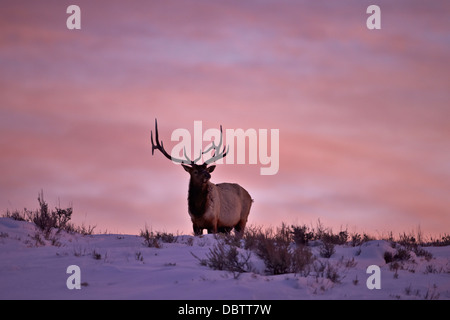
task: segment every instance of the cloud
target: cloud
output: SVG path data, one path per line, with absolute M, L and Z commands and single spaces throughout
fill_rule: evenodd
M 162 138 L 171 147 L 170 133 L 177 128 L 192 128 L 194 120 L 202 120 L 205 127 L 280 129 L 280 170 L 276 176 L 259 176 L 259 165 L 223 165 L 214 172 L 213 182 L 235 181 L 243 185 L 256 200 L 250 218 L 252 222 L 276 225 L 284 221 L 310 222 L 322 217 L 335 227 L 350 224 L 367 230 L 392 228 L 400 231 L 421 224 L 423 231 L 444 232 L 449 226 L 447 210 L 449 204 L 443 191 L 449 189 L 448 121 L 449 73 L 445 67 L 450 49 L 447 32 L 446 2 L 438 1 L 425 5 L 421 2 L 379 2 L 382 9 L 382 30 L 373 33 L 365 28 L 365 4 L 358 1 L 324 2 L 258 1 L 221 2 L 201 1 L 134 2 L 125 6 L 123 2 L 79 1 L 82 12 L 82 30 L 72 32 L 65 28 L 65 4 L 58 1 L 23 5 L 8 0 L 2 6 L 0 36 L 0 134 L 2 178 L 0 182 L 0 208 L 34 207 L 37 192 L 42 188 L 51 200 L 62 196 L 102 229 L 138 231 L 146 221 L 168 230 L 191 231 L 186 202 L 188 177 L 185 172 L 157 154 L 151 157 L 149 135 L 155 117 L 159 119 Z

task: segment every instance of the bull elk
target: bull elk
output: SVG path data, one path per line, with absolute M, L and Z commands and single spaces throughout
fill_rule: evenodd
M 216 146 L 214 141 L 209 149 L 203 152 L 194 160 L 190 160 L 186 153 L 186 149 L 184 149 L 184 155 L 185 159 L 180 159 L 173 157 L 167 153 L 163 146 L 163 142 L 159 140 L 157 121 L 155 118 L 155 133 L 156 145 L 153 139 L 153 133 L 151 130 L 152 156 L 155 149 L 159 150 L 166 158 L 176 163 L 181 163 L 182 167 L 190 174 L 189 188 L 188 193 L 188 210 L 193 226 L 194 235 L 201 235 L 204 228 L 210 233 L 214 233 L 221 232 L 228 233 L 234 228 L 237 235 L 242 235 L 247 222 L 248 217 L 253 200 L 247 191 L 238 184 L 230 183 L 225 183 L 215 184 L 210 182 L 211 174 L 217 166 L 210 164 L 226 156 L 228 152 L 225 146 L 221 151 L 222 145 L 222 126 L 220 126 L 220 144 Z M 213 156 L 200 165 L 196 164 L 204 154 L 214 150 Z

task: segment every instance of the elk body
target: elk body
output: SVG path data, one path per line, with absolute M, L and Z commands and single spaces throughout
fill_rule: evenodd
M 153 140 L 153 132 L 151 133 L 152 149 L 152 155 L 156 148 L 167 158 L 174 162 L 181 163 L 183 167 L 190 175 L 188 195 L 188 210 L 193 226 L 194 235 L 201 235 L 204 228 L 210 233 L 214 233 L 221 232 L 228 233 L 234 228 L 238 234 L 242 234 L 246 225 L 248 217 L 253 200 L 247 191 L 238 184 L 230 183 L 225 183 L 215 184 L 210 182 L 211 174 L 216 167 L 215 165 L 209 166 L 208 165 L 226 156 L 227 152 L 225 147 L 221 151 L 222 141 L 222 127 L 220 128 L 221 134 L 220 141 L 217 147 L 213 141 L 211 148 L 201 154 L 197 159 L 191 160 L 187 157 L 186 150 L 184 150 L 184 155 L 186 159 L 178 159 L 173 157 L 166 152 L 161 141 L 160 143 L 158 135 L 157 121 L 155 119 L 155 131 L 156 145 Z M 213 157 L 200 165 L 196 164 L 203 154 L 212 150 L 215 149 Z

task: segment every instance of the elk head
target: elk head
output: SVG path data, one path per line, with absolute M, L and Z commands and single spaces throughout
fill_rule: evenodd
M 195 185 L 203 185 L 207 184 L 207 183 L 211 177 L 211 173 L 215 170 L 215 165 L 209 167 L 208 168 L 206 164 L 199 165 L 195 164 L 193 164 L 189 166 L 182 164 L 183 168 L 189 173 L 191 178 L 191 182 Z

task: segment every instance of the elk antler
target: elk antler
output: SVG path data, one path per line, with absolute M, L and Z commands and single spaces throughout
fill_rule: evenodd
M 186 149 L 184 147 L 184 155 L 186 159 L 180 159 L 173 157 L 167 153 L 163 146 L 163 142 L 159 140 L 158 127 L 157 123 L 157 119 L 155 119 L 155 134 L 156 144 L 154 143 L 153 136 L 153 132 L 151 131 L 152 154 L 153 156 L 154 154 L 154 150 L 157 149 L 168 159 L 174 162 L 186 164 L 190 164 L 190 165 L 194 164 L 200 159 L 202 154 L 200 152 L 200 156 L 196 159 L 193 160 L 193 161 L 189 159 L 186 153 Z
M 184 157 L 187 159 L 180 159 L 173 157 L 167 153 L 163 146 L 163 142 L 159 140 L 158 128 L 157 124 L 157 120 L 155 117 L 155 133 L 156 145 L 153 139 L 153 132 L 151 131 L 152 155 L 154 155 L 154 150 L 157 149 L 168 159 L 174 162 L 192 165 L 199 161 L 203 154 L 207 153 L 213 149 L 215 150 L 212 158 L 204 162 L 204 165 L 207 165 L 213 162 L 226 156 L 229 148 L 225 151 L 226 147 L 225 146 L 221 152 L 220 149 L 222 145 L 222 126 L 220 126 L 220 142 L 218 146 L 216 146 L 213 140 L 211 147 L 207 150 L 203 152 L 200 149 L 200 153 L 199 157 L 193 160 L 190 160 L 186 152 L 186 148 L 184 148 Z M 218 150 L 220 151 L 219 154 L 215 155 Z
M 222 150 L 221 152 L 220 149 L 222 145 L 223 140 L 222 139 L 222 126 L 220 126 L 220 141 L 218 146 L 216 146 L 214 140 L 212 143 L 211 147 L 207 150 L 202 153 L 203 154 L 204 154 L 214 149 L 214 152 L 213 157 L 208 160 L 205 161 L 204 164 L 205 165 L 215 162 L 215 161 L 225 157 L 228 153 L 229 149 L 229 145 L 228 148 L 225 145 Z M 219 150 L 219 152 L 216 156 L 216 154 Z

